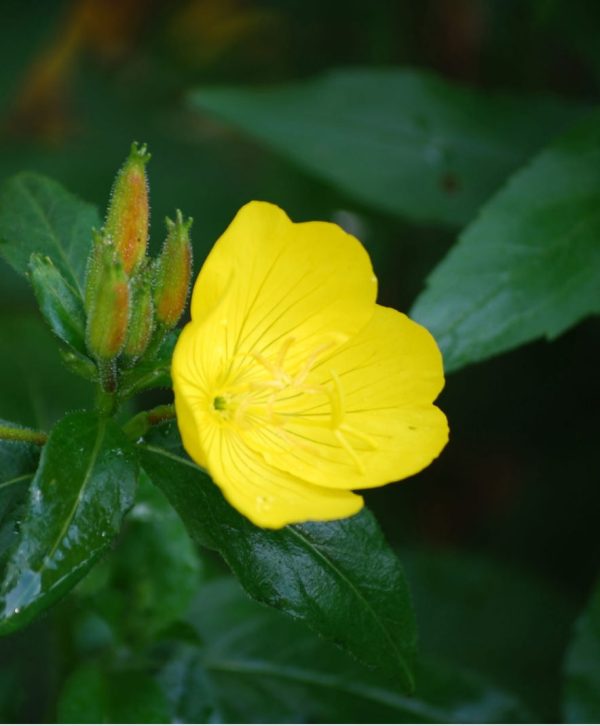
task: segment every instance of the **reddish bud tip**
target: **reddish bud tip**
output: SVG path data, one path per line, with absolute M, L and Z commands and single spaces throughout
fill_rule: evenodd
M 105 226 L 105 232 L 112 240 L 122 260 L 124 269 L 128 275 L 133 274 L 145 258 L 149 228 L 149 208 L 147 176 L 145 167 L 150 158 L 146 145 L 138 146 L 135 142 L 125 163 L 117 175 L 112 189 Z

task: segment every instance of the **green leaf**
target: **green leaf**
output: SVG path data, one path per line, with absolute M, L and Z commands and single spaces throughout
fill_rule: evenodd
M 60 695 L 58 705 L 58 723 L 170 723 L 167 702 L 159 686 L 148 674 L 132 671 L 104 671 L 97 665 L 84 665 L 72 673 L 66 682 Z
M 565 723 L 597 723 L 600 719 L 600 583 L 594 591 L 586 608 L 576 624 L 573 638 L 567 652 L 564 670 L 565 678 L 563 708 Z
M 591 119 L 542 152 L 533 162 L 518 173 L 483 209 L 480 215 L 461 235 L 458 242 L 429 278 L 427 288 L 417 300 L 411 314 L 434 334 L 443 352 L 447 370 L 453 370 L 500 353 L 542 336 L 554 338 L 586 316 L 600 311 L 600 156 L 600 114 L 595 114 Z
M 49 257 L 34 253 L 31 257 L 29 264 L 32 285 L 41 311 L 53 332 L 63 341 L 83 355 L 86 355 L 85 336 L 85 314 L 82 300 L 79 295 L 65 279 Z
M 124 639 L 138 643 L 153 641 L 158 633 L 183 617 L 198 589 L 201 576 L 200 561 L 190 537 L 179 516 L 173 509 L 160 490 L 155 487 L 142 475 L 136 503 L 126 519 L 122 538 L 117 549 L 110 557 L 111 573 L 105 587 L 113 587 L 112 592 L 107 590 L 113 610 L 117 599 L 121 604 L 114 626 L 124 634 Z
M 37 315 L 13 313 L 0 315 L 0 395 L 2 416 L 36 428 L 47 429 L 68 409 L 80 408 L 93 403 L 92 387 L 71 375 L 62 363 L 56 348 L 56 339 Z
M 470 669 L 495 682 L 500 687 L 515 693 L 544 721 L 556 721 L 558 713 L 557 694 L 559 690 L 561 661 L 574 611 L 571 602 L 543 579 L 488 558 L 453 552 L 411 552 L 403 557 L 415 604 L 420 636 L 420 648 L 424 657 L 442 659 L 457 666 Z
M 456 669 L 451 670 L 432 664 L 418 666 L 416 695 L 408 698 L 379 675 L 311 633 L 301 624 L 261 607 L 245 598 L 236 582 L 228 578 L 211 582 L 201 588 L 189 618 L 198 632 L 201 646 L 180 644 L 160 672 L 159 678 L 171 700 L 175 719 L 180 722 L 290 722 L 294 723 L 333 722 L 371 723 L 426 722 L 503 722 L 521 720 L 524 714 L 513 697 L 473 676 Z
M 219 551 L 249 594 L 256 599 L 305 622 L 323 636 L 332 640 L 368 664 L 384 670 L 404 689 L 412 689 L 412 661 L 414 656 L 416 635 L 410 598 L 400 563 L 386 544 L 372 514 L 366 509 L 353 518 L 331 522 L 289 526 L 279 530 L 258 529 L 229 505 L 207 475 L 187 458 L 183 451 L 175 424 L 169 423 L 153 430 L 141 450 L 142 465 L 154 483 L 161 488 L 182 518 L 193 538 L 200 543 Z
M 111 541 L 119 531 L 122 517 L 132 504 L 137 472 L 135 456 L 122 432 L 109 420 L 101 419 L 94 413 L 79 412 L 69 414 L 57 424 L 43 450 L 38 470 L 32 483 L 27 511 L 20 528 L 17 544 L 10 558 L 0 592 L 0 633 L 6 633 L 24 625 L 43 609 L 51 604 L 75 584 L 110 545 Z
M 31 254 L 35 252 L 49 256 L 68 282 L 83 296 L 83 286 L 87 261 L 90 252 L 92 228 L 100 226 L 100 220 L 96 209 L 65 190 L 60 184 L 40 175 L 29 173 L 21 173 L 8 180 L 0 192 L 0 254 L 21 274 L 26 275 Z
M 17 530 L 17 521 L 22 515 L 24 508 L 29 484 L 36 471 L 39 459 L 40 447 L 26 442 L 0 440 L 0 565 L 4 565 L 7 553 L 15 541 Z
M 404 69 L 358 69 L 333 71 L 315 79 L 278 88 L 201 88 L 191 95 L 192 106 L 236 126 L 313 173 L 330 182 L 358 200 L 384 211 L 400 214 L 414 220 L 461 224 L 467 222 L 491 193 L 537 149 L 581 115 L 582 110 L 548 98 L 492 96 L 450 84 L 428 73 Z

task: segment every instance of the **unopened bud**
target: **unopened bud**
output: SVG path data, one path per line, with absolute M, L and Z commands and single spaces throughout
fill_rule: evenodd
M 115 259 L 115 249 L 112 241 L 101 232 L 93 229 L 93 240 L 92 249 L 88 259 L 86 272 L 85 285 L 85 308 L 88 313 L 94 299 L 96 290 L 103 273 L 104 267 Z
M 122 355 L 130 366 L 134 363 L 145 353 L 151 339 L 154 328 L 154 307 L 151 282 L 149 271 L 146 269 L 131 279 L 130 284 L 131 294 L 130 315 L 127 336 Z
M 86 328 L 86 344 L 91 355 L 98 361 L 106 361 L 117 357 L 123 348 L 127 332 L 129 313 L 129 282 L 120 260 L 107 254 L 102 261 L 96 286 L 91 297 L 88 313 Z
M 145 257 L 148 238 L 149 216 L 148 186 L 145 167 L 150 158 L 145 145 L 139 146 L 134 143 L 129 156 L 124 165 L 118 173 L 112 189 L 105 227 L 105 234 L 111 238 L 122 260 L 125 272 L 130 276 L 139 266 Z
M 176 325 L 184 310 L 188 295 L 192 268 L 192 251 L 189 234 L 192 218 L 184 221 L 178 209 L 175 222 L 167 218 L 166 222 L 168 233 L 161 254 L 156 262 L 154 286 L 154 301 L 157 321 L 165 329 L 171 329 Z

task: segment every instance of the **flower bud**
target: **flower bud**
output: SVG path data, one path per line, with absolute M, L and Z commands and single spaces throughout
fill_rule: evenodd
M 192 224 L 191 218 L 184 222 L 181 213 L 178 209 L 175 222 L 167 218 L 166 222 L 168 233 L 161 253 L 155 264 L 154 295 L 156 318 L 163 329 L 171 329 L 176 325 L 184 310 L 188 295 L 192 269 L 192 250 L 189 235 L 189 231 Z
M 124 165 L 118 173 L 113 186 L 104 230 L 106 235 L 111 238 L 122 260 L 123 266 L 127 275 L 132 275 L 145 258 L 149 228 L 149 213 L 148 186 L 145 168 L 150 158 L 145 145 L 139 146 L 134 143 L 129 156 Z
M 96 284 L 91 295 L 86 327 L 86 342 L 89 353 L 98 361 L 107 361 L 117 357 L 123 348 L 127 332 L 129 313 L 129 283 L 120 259 L 115 256 L 105 252 L 101 261 Z
M 115 258 L 115 248 L 110 239 L 97 230 L 93 230 L 93 240 L 91 253 L 88 258 L 85 282 L 85 310 L 89 313 L 100 279 L 103 273 L 104 266 Z
M 131 302 L 130 306 L 131 310 L 125 346 L 122 353 L 127 364 L 132 365 L 145 353 L 151 339 L 154 328 L 154 307 L 151 282 L 149 270 L 145 269 L 130 280 Z

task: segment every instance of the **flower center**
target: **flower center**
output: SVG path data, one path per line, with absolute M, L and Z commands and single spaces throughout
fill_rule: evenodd
M 295 421 L 311 427 L 326 428 L 333 432 L 334 437 L 360 471 L 364 469 L 359 453 L 363 449 L 372 450 L 377 447 L 370 437 L 355 430 L 346 420 L 342 382 L 334 370 L 328 370 L 329 380 L 325 383 L 308 381 L 310 375 L 321 355 L 336 344 L 332 342 L 317 347 L 308 355 L 303 363 L 286 365 L 286 358 L 295 341 L 289 337 L 274 358 L 268 358 L 256 351 L 243 355 L 251 364 L 241 367 L 235 379 L 227 383 L 212 400 L 213 412 L 220 424 L 234 425 L 242 429 L 265 427 L 275 427 L 281 436 L 293 446 L 311 447 L 305 441 L 289 436 L 285 426 Z

